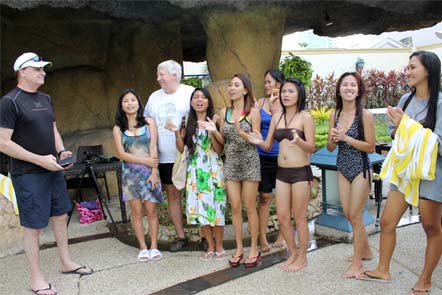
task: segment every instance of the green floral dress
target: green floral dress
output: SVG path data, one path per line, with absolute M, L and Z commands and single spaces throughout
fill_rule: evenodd
M 194 138 L 195 146 L 195 152 L 191 155 L 187 170 L 186 187 L 187 201 L 186 205 L 187 219 L 188 224 L 197 224 L 201 226 L 207 225 L 214 226 L 225 226 L 225 220 L 226 197 L 225 188 L 225 184 L 223 174 L 223 164 L 219 155 L 214 149 L 211 139 L 208 135 L 207 131 L 203 130 L 197 130 L 197 134 Z

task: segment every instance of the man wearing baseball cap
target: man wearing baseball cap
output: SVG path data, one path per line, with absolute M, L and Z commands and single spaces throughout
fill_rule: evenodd
M 61 271 L 65 274 L 87 275 L 92 273 L 91 269 L 76 263 L 72 260 L 68 251 L 66 218 L 68 212 L 72 209 L 64 178 L 63 167 L 58 164 L 57 159 L 65 159 L 73 154 L 64 149 L 63 142 L 56 126 L 51 96 L 37 90 L 43 85 L 46 74 L 45 67 L 52 66 L 51 62 L 45 61 L 37 54 L 28 52 L 21 55 L 16 59 L 13 68 L 16 73 L 18 82 L 17 86 L 0 100 L 0 151 L 11 157 L 10 166 L 10 172 L 18 203 L 20 222 L 24 229 L 23 244 L 31 275 L 30 286 L 33 292 L 40 295 L 52 295 L 57 293 L 54 287 L 45 280 L 41 271 L 39 247 L 39 236 L 42 229 L 46 227 L 51 219 L 53 232 L 56 239 L 61 262 Z

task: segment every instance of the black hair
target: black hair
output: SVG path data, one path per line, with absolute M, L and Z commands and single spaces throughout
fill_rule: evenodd
M 281 70 L 275 69 L 270 69 L 265 72 L 264 77 L 268 74 L 277 82 L 282 84 L 284 82 L 285 78 L 284 74 Z
M 281 90 L 286 83 L 290 83 L 294 84 L 297 90 L 298 94 L 297 112 L 300 112 L 305 109 L 306 103 L 306 94 L 305 87 L 303 83 L 300 79 L 290 77 L 283 81 L 281 85 Z M 286 109 L 283 103 L 282 104 L 282 99 L 281 95 L 282 91 L 280 91 L 279 98 L 282 108 L 284 114 L 286 113 Z
M 206 88 L 195 88 L 191 95 L 190 100 L 190 108 L 187 120 L 185 127 L 185 132 L 184 143 L 188 148 L 189 156 L 192 156 L 195 151 L 195 143 L 193 139 L 196 135 L 197 131 L 197 120 L 198 120 L 196 112 L 192 106 L 191 102 L 194 95 L 197 91 L 202 92 L 205 97 L 208 101 L 208 107 L 206 112 L 206 116 L 205 121 L 208 117 L 212 119 L 214 115 L 214 107 L 213 100 L 209 92 Z
M 123 132 L 128 129 L 128 121 L 125 113 L 122 108 L 122 101 L 125 95 L 129 93 L 132 93 L 137 99 L 139 106 L 137 113 L 136 119 L 137 123 L 134 127 L 138 128 L 148 124 L 144 116 L 143 111 L 144 113 L 144 108 L 142 103 L 137 92 L 133 89 L 125 89 L 122 93 L 119 98 L 116 112 L 115 117 L 115 124 L 120 127 L 121 131 Z
M 417 51 L 410 54 L 410 59 L 415 56 L 417 57 L 423 66 L 426 70 L 428 74 L 428 86 L 430 95 L 428 103 L 428 108 L 426 117 L 422 123 L 424 127 L 429 129 L 434 130 L 436 121 L 437 111 L 437 105 L 440 89 L 441 65 L 440 59 L 438 57 L 435 53 L 426 51 Z M 413 88 L 412 91 L 412 95 L 415 95 L 417 89 Z
M 364 140 L 365 138 L 363 122 L 362 116 L 364 107 L 362 101 L 365 96 L 366 90 L 365 85 L 362 78 L 360 74 L 356 72 L 345 72 L 339 77 L 336 88 L 336 101 L 335 120 L 339 114 L 342 110 L 343 106 L 342 98 L 340 93 L 340 89 L 343 79 L 348 76 L 352 76 L 356 79 L 358 87 L 358 93 L 355 101 L 356 107 L 355 118 L 357 121 L 357 125 L 360 138 Z

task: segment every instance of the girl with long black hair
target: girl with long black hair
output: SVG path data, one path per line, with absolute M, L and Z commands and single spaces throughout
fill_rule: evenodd
M 329 133 L 327 147 L 330 152 L 339 147 L 337 161 L 339 196 L 344 214 L 352 226 L 354 254 L 345 259 L 351 263 L 342 278 L 353 278 L 363 272 L 362 260 L 371 259 L 373 255 L 368 242 L 368 238 L 363 219 L 363 213 L 371 188 L 371 165 L 367 155 L 375 150 L 375 132 L 373 116 L 371 112 L 363 108 L 363 98 L 365 94 L 365 87 L 361 76 L 355 72 L 345 72 L 338 80 L 336 90 L 336 108 L 330 115 Z
M 223 237 L 225 221 L 226 196 L 225 191 L 225 183 L 223 173 L 223 165 L 220 155 L 223 150 L 223 145 L 216 140 L 214 133 L 218 132 L 216 126 L 207 122 L 213 123 L 214 109 L 213 101 L 208 91 L 204 88 L 196 88 L 191 95 L 190 104 L 190 110 L 187 119 L 180 130 L 172 124 L 166 125 L 166 128 L 175 132 L 177 150 L 183 152 L 185 145 L 188 150 L 188 165 L 186 175 L 186 206 L 187 224 L 200 225 L 203 234 L 208 244 L 208 250 L 201 255 L 200 259 L 206 261 L 211 259 L 220 260 L 224 259 L 226 254 L 223 248 Z
M 158 248 L 157 242 L 158 238 L 159 222 L 156 210 L 157 204 L 163 201 L 158 169 L 157 132 L 157 128 L 155 122 L 152 118 L 145 118 L 143 114 L 143 106 L 137 93 L 132 89 L 126 89 L 120 96 L 115 117 L 115 125 L 113 129 L 113 138 L 118 157 L 123 161 L 122 168 L 122 176 L 123 198 L 128 200 L 131 208 L 133 229 L 139 244 L 140 250 L 137 258 L 140 261 L 158 260 L 162 258 L 162 255 Z M 151 249 L 148 250 L 145 240 L 143 220 L 143 204 L 146 211 L 149 225 L 149 234 L 151 241 Z
M 401 123 L 403 115 L 407 114 L 410 118 L 422 124 L 424 128 L 428 128 L 436 135 L 439 146 L 436 163 L 435 180 L 419 180 L 419 197 L 418 204 L 421 221 L 427 238 L 427 242 L 423 269 L 417 281 L 411 289 L 410 294 L 428 294 L 432 285 L 431 279 L 433 272 L 437 265 L 442 251 L 442 230 L 441 225 L 442 203 L 442 139 L 442 96 L 440 92 L 441 62 L 437 55 L 431 52 L 423 51 L 418 51 L 411 54 L 407 69 L 408 83 L 413 92 L 404 95 L 399 101 L 397 107 L 388 107 L 387 115 L 391 123 L 391 129 L 392 135 Z M 364 272 L 359 278 L 365 280 L 386 282 L 391 281 L 390 264 L 396 241 L 396 228 L 399 221 L 409 206 L 403 193 L 399 191 L 397 186 L 392 184 L 380 222 L 381 227 L 379 263 L 376 269 Z

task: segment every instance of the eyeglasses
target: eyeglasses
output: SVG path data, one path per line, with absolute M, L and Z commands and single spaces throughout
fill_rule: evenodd
M 34 56 L 33 58 L 27 60 L 21 64 L 20 65 L 18 68 L 18 69 L 22 69 L 20 68 L 26 63 L 30 61 L 39 62 L 39 61 L 43 61 L 42 57 L 38 56 Z

